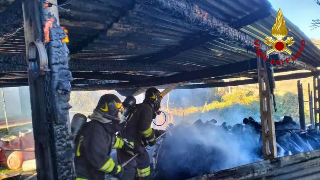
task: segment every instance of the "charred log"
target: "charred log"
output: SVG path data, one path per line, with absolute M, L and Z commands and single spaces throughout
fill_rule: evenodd
M 68 65 L 69 58 L 68 57 L 69 51 L 66 44 L 61 42 L 61 38 L 62 39 L 66 37 L 64 30 L 55 24 L 54 28 L 50 29 L 49 59 L 51 70 L 51 96 L 53 99 L 54 119 L 55 120 L 51 122 L 53 127 L 53 131 L 54 137 L 52 137 L 55 146 L 54 148 L 56 152 L 55 154 L 55 158 L 58 179 L 65 179 L 74 178 L 73 162 L 72 149 L 69 139 L 70 134 L 68 133 L 69 115 L 69 110 L 71 106 L 68 102 L 70 99 L 71 88 L 70 81 L 72 81 L 72 76 L 69 70 Z

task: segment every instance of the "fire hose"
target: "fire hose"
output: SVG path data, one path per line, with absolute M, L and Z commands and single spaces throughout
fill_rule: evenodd
M 125 166 L 140 154 L 138 153 L 136 154 L 128 160 L 122 164 L 121 163 L 121 167 L 124 167 Z M 179 125 L 175 126 L 162 134 L 155 139 L 155 141 L 156 141 L 166 134 L 166 133 L 171 131 L 177 127 L 179 127 L 177 126 Z M 145 147 L 143 148 L 147 148 L 150 146 L 148 145 Z

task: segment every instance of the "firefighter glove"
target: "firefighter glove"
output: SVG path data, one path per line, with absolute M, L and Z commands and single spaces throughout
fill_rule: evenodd
M 111 173 L 109 174 L 111 174 L 115 177 L 119 179 L 122 177 L 124 172 L 123 173 L 123 169 L 120 165 L 116 165 L 118 166 L 115 166 Z
M 156 138 L 160 136 L 166 132 L 165 130 L 154 130 L 155 132 L 155 136 Z M 166 135 L 161 136 L 164 138 L 165 136 Z
M 135 155 L 133 154 L 137 153 L 135 149 L 135 145 L 134 142 L 130 142 L 126 139 L 123 139 L 124 145 L 122 149 L 128 153 L 132 155 Z

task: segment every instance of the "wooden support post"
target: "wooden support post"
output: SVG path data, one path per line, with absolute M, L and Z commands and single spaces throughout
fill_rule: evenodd
M 309 105 L 310 117 L 311 129 L 314 129 L 314 119 L 313 108 L 314 110 L 313 105 L 313 98 L 312 91 L 310 89 L 310 83 L 308 83 L 308 91 L 309 101 Z
M 299 110 L 299 114 L 300 128 L 301 130 L 305 130 L 305 120 L 304 105 L 303 91 L 303 87 L 301 83 L 300 84 L 300 80 L 297 81 L 298 90 L 298 94 Z
M 46 0 L 54 5 L 45 9 L 45 1 L 41 0 L 24 0 L 22 4 L 24 20 L 24 26 L 26 49 L 26 59 L 28 63 L 28 73 L 33 126 L 35 143 L 35 149 L 37 173 L 37 179 L 55 180 L 70 179 L 75 179 L 75 174 L 73 164 L 73 158 L 72 149 L 67 126 L 69 119 L 69 114 L 68 110 L 72 107 L 68 103 L 70 96 L 70 82 L 72 77 L 68 67 L 68 55 L 69 51 L 65 43 L 61 41 L 66 35 L 64 31 L 58 24 L 58 17 L 57 0 Z
M 319 96 L 320 98 L 319 83 L 320 81 L 318 76 L 314 76 L 313 78 L 314 92 L 314 120 L 315 128 L 317 129 L 319 126 L 319 112 L 320 114 L 319 110 L 320 106 Z
M 277 157 L 277 149 L 276 142 L 275 129 L 273 113 L 273 98 L 271 93 L 268 73 L 266 67 L 266 61 L 259 58 L 258 56 L 258 67 L 259 85 L 260 105 L 261 121 L 262 129 L 263 151 L 264 159 L 269 159 Z

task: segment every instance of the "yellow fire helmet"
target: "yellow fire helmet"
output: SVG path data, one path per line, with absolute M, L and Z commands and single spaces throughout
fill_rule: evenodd
M 145 94 L 145 100 L 143 101 L 151 103 L 154 105 L 154 111 L 158 111 L 160 108 L 162 98 L 163 98 L 160 91 L 157 89 L 153 87 L 152 87 L 148 89 L 147 90 Z
M 121 112 L 123 111 L 123 107 L 121 102 L 119 98 L 116 95 L 112 94 L 106 94 L 102 96 L 101 97 L 95 109 L 101 113 L 115 117 L 118 117 L 119 112 Z

